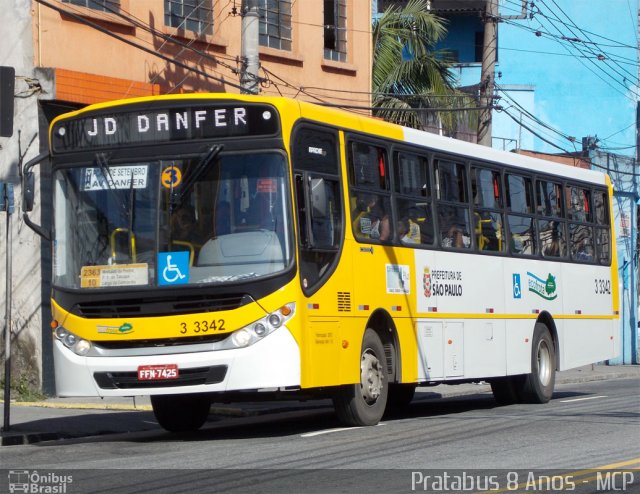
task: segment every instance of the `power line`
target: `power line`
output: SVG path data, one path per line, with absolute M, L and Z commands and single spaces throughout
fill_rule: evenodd
M 634 100 L 627 93 L 622 91 L 617 87 L 613 85 L 595 70 L 589 66 L 579 57 L 568 48 L 561 40 L 556 37 L 551 38 L 555 41 L 572 56 L 578 61 L 588 70 L 613 90 L 624 96 L 626 98 Z M 593 64 L 599 71 L 603 72 L 606 77 L 613 79 L 613 81 L 622 86 L 627 91 L 631 90 L 621 82 L 611 76 L 612 75 L 605 70 L 600 66 L 590 59 L 592 57 L 587 57 L 587 60 Z M 569 43 L 576 50 L 577 48 L 574 43 Z M 561 36 L 565 36 L 561 33 L 560 31 Z
M 587 59 L 608 77 L 612 78 L 615 82 L 621 85 L 628 91 L 633 91 L 602 68 L 600 64 L 596 64 L 595 60 L 609 66 L 611 70 L 621 76 L 623 80 L 631 79 L 631 82 L 636 81 L 637 77 L 624 69 L 617 60 L 618 55 L 612 55 L 601 49 L 600 45 L 593 41 L 587 41 L 576 36 L 574 31 L 572 36 L 567 36 L 559 30 L 555 24 L 557 22 L 562 25 L 567 26 L 569 25 L 565 22 L 547 15 L 536 6 L 537 11 L 536 16 L 541 17 L 550 23 L 552 29 L 556 30 L 559 34 L 553 34 L 543 29 L 538 29 L 511 21 L 504 21 L 505 23 L 533 33 L 538 37 L 543 37 L 551 39 L 557 42 L 572 56 L 579 60 L 579 56 L 567 49 L 564 45 L 565 42 L 580 53 L 581 57 Z M 599 51 L 589 50 L 590 54 L 586 54 L 578 45 L 585 47 L 591 44 L 598 47 Z M 609 65 L 610 61 L 622 69 L 626 74 L 621 73 L 616 68 Z M 602 77 L 594 72 L 594 74 L 606 83 Z M 632 66 L 636 64 L 629 59 L 627 59 Z M 587 69 L 593 71 L 583 63 Z M 539 19 L 540 26 L 543 26 Z M 637 49 L 636 47 L 628 47 L 630 48 Z M 613 90 L 618 90 L 611 86 Z
M 558 9 L 567 19 L 571 24 L 574 27 L 584 36 L 587 38 L 588 43 L 587 43 L 580 39 L 579 41 L 583 42 L 585 47 L 593 54 L 594 53 L 590 45 L 591 43 L 595 47 L 599 48 L 598 44 L 593 41 L 582 29 L 575 24 L 575 23 L 558 4 L 555 0 L 551 0 Z M 631 80 L 637 80 L 637 74 L 632 74 L 628 72 L 624 68 L 619 66 L 614 62 L 616 66 L 628 74 L 631 78 Z M 573 34 L 576 34 L 570 25 L 565 24 Z M 616 73 L 625 77 L 622 73 L 621 75 L 616 69 Z M 546 5 L 545 0 L 540 0 L 544 4 Z
M 551 146 L 565 153 L 569 154 L 571 153 L 567 150 L 552 142 L 544 137 L 507 111 L 509 109 L 502 109 L 501 111 L 503 112 L 515 122 L 522 127 L 528 131 L 532 134 Z
M 549 130 L 567 140 L 570 142 L 575 142 L 576 138 L 554 128 L 548 124 L 544 122 L 526 109 L 519 103 L 514 99 L 512 98 L 507 89 L 497 84 L 496 85 L 496 89 L 518 109 L 525 116 L 533 121 L 537 124 Z

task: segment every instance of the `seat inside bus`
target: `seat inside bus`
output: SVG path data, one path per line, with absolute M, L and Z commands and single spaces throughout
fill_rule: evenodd
M 207 241 L 200 250 L 196 265 L 191 268 L 190 277 L 192 282 L 215 280 L 220 277 L 249 277 L 269 274 L 284 269 L 285 265 L 281 243 L 274 231 L 259 229 L 252 231 L 238 232 L 219 236 Z

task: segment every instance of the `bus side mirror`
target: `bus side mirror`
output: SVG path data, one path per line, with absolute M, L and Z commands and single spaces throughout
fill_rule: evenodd
M 39 154 L 36 158 L 31 160 L 24 166 L 22 178 L 22 201 L 23 219 L 25 223 L 29 227 L 36 233 L 46 240 L 51 240 L 51 232 L 45 229 L 41 226 L 33 223 L 29 217 L 28 212 L 33 210 L 35 191 L 35 181 L 33 172 L 31 170 L 34 166 L 47 159 L 49 156 L 48 152 Z
M 35 181 L 33 172 L 29 171 L 24 174 L 23 178 L 22 195 L 23 193 L 22 202 L 22 209 L 25 213 L 33 211 Z

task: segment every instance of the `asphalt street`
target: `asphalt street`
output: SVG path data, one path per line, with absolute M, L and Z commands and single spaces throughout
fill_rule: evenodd
M 137 397 L 124 398 L 49 398 L 40 402 L 23 402 L 11 401 L 9 409 L 9 428 L 4 421 L 1 436 L 3 446 L 34 443 L 53 440 L 155 430 L 161 428 L 155 420 L 148 397 Z M 301 402 L 273 402 L 212 404 L 210 420 L 219 420 L 231 416 L 242 417 L 287 412 L 315 408 L 330 408 L 330 400 Z M 618 366 L 591 365 L 557 373 L 556 384 L 562 384 L 617 379 L 640 378 L 640 366 L 626 365 Z M 463 384 L 459 385 L 441 385 L 417 389 L 415 400 L 423 400 L 490 392 L 488 384 Z

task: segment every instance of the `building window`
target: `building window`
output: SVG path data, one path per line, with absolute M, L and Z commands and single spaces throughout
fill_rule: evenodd
M 68 3 L 101 11 L 106 12 L 120 11 L 120 0 L 62 0 L 63 3 Z
M 346 0 L 324 0 L 324 58 L 331 60 L 345 62 L 346 58 Z
M 291 51 L 291 0 L 259 0 L 260 31 L 259 38 L 260 45 L 283 50 Z
M 213 4 L 212 0 L 165 0 L 164 7 L 165 25 L 176 28 L 194 32 L 199 35 L 213 35 Z

